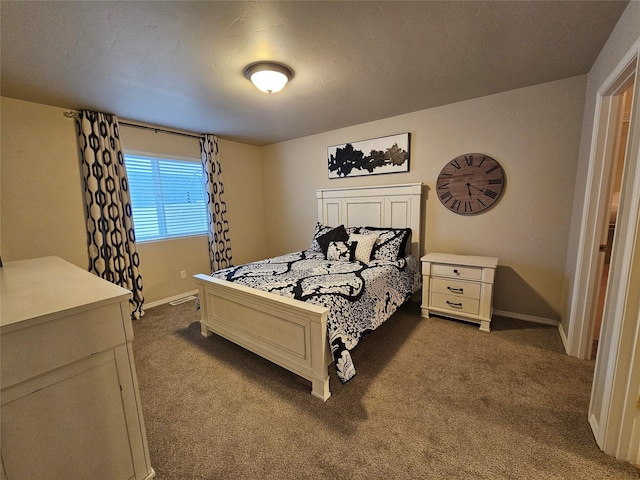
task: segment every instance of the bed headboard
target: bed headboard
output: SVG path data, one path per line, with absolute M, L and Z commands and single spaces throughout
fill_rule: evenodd
M 346 227 L 363 226 L 398 228 L 411 228 L 412 232 L 410 251 L 416 256 L 420 257 L 420 250 L 422 229 L 420 224 L 421 216 L 420 211 L 421 205 L 422 183 L 417 183 L 362 187 L 321 189 L 316 190 L 318 209 L 318 221 L 327 226 L 337 226 L 342 224 Z

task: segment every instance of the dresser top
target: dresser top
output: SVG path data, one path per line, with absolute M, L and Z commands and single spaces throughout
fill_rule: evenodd
M 445 264 L 473 266 L 488 268 L 496 268 L 498 263 L 498 257 L 475 256 L 461 255 L 442 253 L 438 253 L 432 252 L 425 255 L 421 258 L 421 262 L 429 262 Z
M 29 319 L 41 319 L 48 316 L 64 313 L 69 314 L 97 304 L 115 303 L 129 298 L 130 292 L 72 264 L 58 257 L 53 256 L 5 263 L 0 269 L 0 324 L 3 331 L 7 327 Z

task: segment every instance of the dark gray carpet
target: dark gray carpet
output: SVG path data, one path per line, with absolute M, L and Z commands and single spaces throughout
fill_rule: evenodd
M 332 397 L 325 403 L 311 396 L 308 382 L 217 336 L 207 339 L 201 337 L 194 301 L 176 306 L 166 305 L 150 309 L 142 319 L 134 322 L 134 350 L 151 459 L 160 480 L 197 479 L 321 479 L 325 478 L 392 479 L 639 479 L 640 471 L 599 451 L 586 420 L 594 363 L 565 356 L 557 328 L 497 317 L 492 323 L 492 333 L 482 333 L 475 326 L 437 318 L 421 319 L 417 304 L 405 306 L 380 328 L 365 338 L 352 353 L 358 375 L 343 386 L 330 367 Z

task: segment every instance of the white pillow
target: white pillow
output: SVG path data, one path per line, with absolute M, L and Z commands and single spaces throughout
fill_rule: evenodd
M 371 260 L 371 253 L 379 234 L 351 234 L 348 241 L 351 242 L 357 242 L 355 253 L 355 259 L 362 262 L 367 263 Z

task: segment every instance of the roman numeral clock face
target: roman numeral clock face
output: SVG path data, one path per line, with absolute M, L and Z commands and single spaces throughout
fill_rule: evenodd
M 456 157 L 445 165 L 438 177 L 436 185 L 437 194 L 442 204 L 448 209 L 455 213 L 463 215 L 473 215 L 484 212 L 492 206 L 500 197 L 504 187 L 505 177 L 503 169 L 495 159 L 486 155 L 474 153 L 470 153 Z

